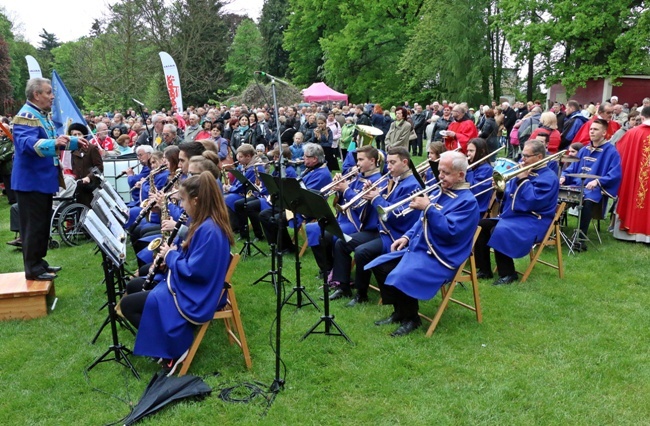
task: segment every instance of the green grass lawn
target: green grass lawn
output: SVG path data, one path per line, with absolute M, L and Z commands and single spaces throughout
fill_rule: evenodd
M 650 246 L 616 241 L 605 231 L 603 244 L 576 256 L 564 256 L 567 276 L 561 281 L 554 270 L 538 264 L 527 283 L 496 287 L 486 280 L 480 284 L 484 321 L 479 325 L 470 311 L 451 305 L 432 338 L 425 338 L 423 329 L 398 339 L 388 336 L 395 326 L 375 327 L 373 321 L 387 316 L 391 309 L 377 305 L 378 294 L 371 294 L 371 304 L 348 310 L 340 300 L 331 304 L 336 321 L 354 342 L 350 344 L 340 337 L 313 335 L 300 342 L 300 338 L 321 315 L 313 308 L 284 307 L 282 318 L 282 358 L 286 365 L 286 385 L 264 417 L 265 403 L 261 397 L 250 404 L 229 404 L 218 398 L 219 389 L 245 382 L 259 381 L 269 386 L 274 379 L 274 354 L 269 343 L 274 338 L 275 296 L 269 284 L 249 285 L 268 270 L 271 260 L 260 256 L 240 262 L 234 281 L 253 360 L 253 370 L 246 370 L 239 348 L 228 345 L 222 324 L 215 323 L 208 332 L 189 373 L 203 376 L 218 371 L 220 375 L 205 378 L 216 391 L 204 401 L 179 403 L 144 421 L 142 425 L 217 424 L 329 424 L 430 425 L 434 424 L 575 425 L 634 425 L 650 423 L 650 365 L 648 361 L 650 306 Z M 131 357 L 143 380 L 137 381 L 126 368 L 112 362 L 98 365 L 85 379 L 84 368 L 109 347 L 111 334 L 106 329 L 95 346 L 89 343 L 107 314 L 98 310 L 105 300 L 99 256 L 93 255 L 94 244 L 63 248 L 49 251 L 49 263 L 65 267 L 55 285 L 59 300 L 55 310 L 44 319 L 0 322 L 0 422 L 4 425 L 102 425 L 125 417 L 159 366 L 141 357 Z M 309 294 L 322 306 L 315 262 L 309 250 L 303 260 L 302 280 Z M 23 271 L 21 253 L 1 243 L 0 272 Z M 8 228 L 9 208 L 4 197 L 0 204 L 0 242 L 14 239 Z M 295 270 L 292 257 L 284 257 L 285 275 L 294 282 Z M 421 305 L 422 312 L 432 315 L 440 298 Z M 120 341 L 132 349 L 134 337 L 121 329 Z M 454 295 L 469 301 L 471 291 L 459 288 Z M 543 258 L 552 259 L 556 252 L 548 248 Z

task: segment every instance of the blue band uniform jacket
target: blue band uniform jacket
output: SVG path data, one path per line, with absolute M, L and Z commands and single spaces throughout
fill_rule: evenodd
M 365 266 L 369 269 L 396 258 L 401 258 L 400 262 L 387 277 L 385 283 L 396 287 L 407 295 L 420 300 L 428 300 L 435 296 L 442 285 L 451 280 L 460 266 L 470 256 L 474 234 L 478 225 L 480 212 L 474 195 L 469 189 L 469 184 L 463 183 L 450 190 L 443 190 L 438 199 L 423 211 L 416 222 L 403 236 L 409 239 L 408 248 L 382 255 Z
M 573 163 L 562 173 L 566 180 L 563 184 L 581 186 L 581 179 L 573 177 L 566 176 L 567 174 L 580 173 L 584 173 L 599 176 L 598 180 L 599 184 L 596 188 L 589 190 L 585 188 L 584 197 L 596 203 L 600 202 L 603 194 L 611 198 L 616 198 L 622 178 L 621 159 L 616 147 L 607 142 L 598 147 L 594 147 L 592 143 L 580 150 L 578 154 L 579 162 Z M 591 179 L 585 179 L 585 184 L 589 182 Z

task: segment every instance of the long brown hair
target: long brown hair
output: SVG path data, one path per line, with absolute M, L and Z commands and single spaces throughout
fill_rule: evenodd
M 206 220 L 210 218 L 221 228 L 227 237 L 231 246 L 234 245 L 234 236 L 229 222 L 229 218 L 225 202 L 221 192 L 212 173 L 208 172 L 204 172 L 199 175 L 190 177 L 183 181 L 181 185 L 181 189 L 188 197 L 197 199 L 197 204 L 191 222 L 187 236 L 182 246 L 185 250 L 189 245 L 192 237 L 197 228 Z

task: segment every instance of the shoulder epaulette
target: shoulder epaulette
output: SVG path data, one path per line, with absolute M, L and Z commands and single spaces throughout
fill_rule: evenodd
M 39 127 L 40 123 L 39 119 L 32 113 L 25 111 L 20 112 L 14 117 L 13 122 L 14 125 L 24 125 L 34 127 Z

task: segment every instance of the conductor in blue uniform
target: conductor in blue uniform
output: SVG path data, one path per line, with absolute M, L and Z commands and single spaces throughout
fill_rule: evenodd
M 520 173 L 507 182 L 501 205 L 501 212 L 497 218 L 481 220 L 480 225 L 482 229 L 475 246 L 475 254 L 478 271 L 478 278 L 492 278 L 490 259 L 490 247 L 494 249 L 499 278 L 492 284 L 499 285 L 512 283 L 518 279 L 513 259 L 526 256 L 534 244 L 542 240 L 554 217 L 559 193 L 559 184 L 557 174 L 550 169 L 545 162 L 536 167 Z M 522 152 L 522 168 L 531 165 L 544 159 L 547 153 L 544 142 L 537 140 L 528 140 Z
M 462 263 L 467 259 L 471 252 L 473 239 L 479 220 L 479 207 L 474 195 L 469 189 L 469 185 L 465 180 L 468 165 L 465 155 L 459 152 L 446 152 L 441 155 L 439 167 L 440 192 L 435 192 L 433 200 L 426 196 L 414 198 L 408 207 L 421 211 L 419 218 L 409 230 L 391 244 L 390 252 L 379 257 L 367 265 L 365 269 L 372 269 L 380 287 L 383 304 L 392 304 L 395 310 L 388 318 L 375 322 L 376 325 L 399 323 L 400 327 L 390 335 L 394 337 L 406 335 L 420 326 L 421 322 L 418 313 L 418 300 L 427 300 L 433 298 L 443 284 L 451 280 Z
M 16 194 L 20 218 L 20 234 L 23 240 L 23 256 L 26 280 L 53 280 L 61 267 L 50 266 L 46 260 L 50 230 L 53 195 L 59 190 L 59 186 L 65 187 L 58 158 L 59 150 L 75 150 L 80 146 L 84 147 L 88 144 L 85 138 L 64 135 L 58 136 L 49 115 L 54 97 L 50 80 L 41 78 L 33 78 L 28 81 L 26 87 L 26 102 L 13 120 L 15 154 L 11 182 Z

